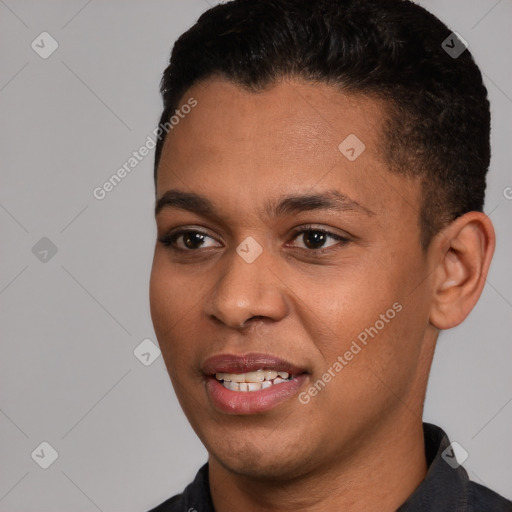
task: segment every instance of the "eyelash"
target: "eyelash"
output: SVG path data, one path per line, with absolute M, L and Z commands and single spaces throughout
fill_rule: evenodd
M 325 248 L 314 249 L 302 248 L 298 248 L 300 249 L 316 255 L 320 253 L 321 254 L 335 250 L 339 247 L 339 245 L 343 246 L 351 241 L 348 237 L 342 236 L 322 228 L 318 228 L 308 225 L 300 228 L 292 233 L 292 240 L 294 240 L 301 234 L 313 232 L 323 234 L 342 243 Z M 186 249 L 178 248 L 173 245 L 179 237 L 185 234 L 197 234 L 212 238 L 210 235 L 199 230 L 183 229 L 163 236 L 158 239 L 159 242 L 173 251 L 185 253 L 186 252 L 200 252 L 202 249 Z

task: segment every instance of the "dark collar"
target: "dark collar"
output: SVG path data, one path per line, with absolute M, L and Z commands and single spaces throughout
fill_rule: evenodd
M 423 423 L 425 450 L 428 468 L 427 473 L 424 479 L 402 506 L 396 512 L 437 511 L 443 511 L 464 512 L 468 511 L 468 496 L 467 492 L 469 480 L 467 473 L 461 465 L 457 465 L 453 450 L 447 449 L 450 445 L 450 441 L 444 431 L 438 426 L 428 423 Z M 452 459 L 454 468 L 446 461 Z

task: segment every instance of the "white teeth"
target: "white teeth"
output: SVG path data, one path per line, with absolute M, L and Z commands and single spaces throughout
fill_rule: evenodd
M 228 382 L 223 382 L 224 386 L 233 391 L 238 391 L 239 389 L 239 384 L 235 383 L 236 382 L 226 381 Z
M 291 380 L 292 378 L 288 372 L 269 370 L 259 370 L 241 374 L 227 373 L 216 373 L 216 379 L 222 381 L 222 385 L 226 388 L 233 391 L 244 391 L 242 392 L 257 391 Z
M 258 370 L 256 371 L 238 374 L 234 373 L 216 373 L 216 379 L 221 380 L 235 382 L 239 383 L 246 382 L 252 382 L 254 383 L 266 381 L 270 381 L 275 379 L 279 376 L 283 379 L 288 379 L 290 375 L 288 372 L 280 371 L 279 372 L 271 370 Z
M 242 383 L 246 381 L 245 378 L 245 374 L 220 374 L 223 375 L 232 377 L 230 378 L 223 378 L 223 380 L 229 380 L 233 382 Z
M 260 371 L 255 371 L 253 372 L 249 372 L 242 375 L 242 376 L 246 376 L 245 377 L 244 381 L 247 382 L 253 383 L 262 382 L 265 378 L 264 372 Z

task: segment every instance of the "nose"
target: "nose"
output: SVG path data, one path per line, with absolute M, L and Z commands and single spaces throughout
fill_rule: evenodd
M 227 326 L 239 330 L 246 328 L 251 321 L 259 320 L 268 321 L 278 321 L 285 317 L 288 311 L 288 304 L 286 298 L 286 292 L 287 288 L 270 251 L 264 250 L 259 257 L 250 263 L 246 261 L 235 251 L 225 260 L 224 265 L 206 303 L 206 312 L 209 317 L 213 317 Z

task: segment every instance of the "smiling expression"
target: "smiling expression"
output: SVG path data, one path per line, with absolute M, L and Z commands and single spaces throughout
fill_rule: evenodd
M 288 80 L 254 94 L 219 78 L 194 85 L 181 101 L 194 97 L 198 105 L 167 135 L 158 170 L 156 219 L 158 234 L 150 283 L 151 313 L 154 327 L 171 380 L 186 416 L 211 455 L 231 470 L 255 476 L 299 475 L 347 456 L 377 431 L 395 423 L 419 421 L 432 352 L 437 333 L 429 323 L 430 294 L 429 263 L 420 246 L 419 214 L 421 191 L 418 183 L 389 172 L 381 158 L 383 109 L 379 103 L 364 96 L 348 96 L 327 85 Z M 373 326 L 397 301 L 403 308 L 345 364 L 306 405 L 297 399 L 300 393 L 310 389 L 352 346 L 360 333 Z M 235 377 L 215 378 L 215 373 L 238 374 L 259 370 L 282 370 L 288 364 L 299 370 L 300 377 L 256 391 L 224 384 Z M 343 154 L 338 146 L 353 133 L 366 147 L 353 161 Z

